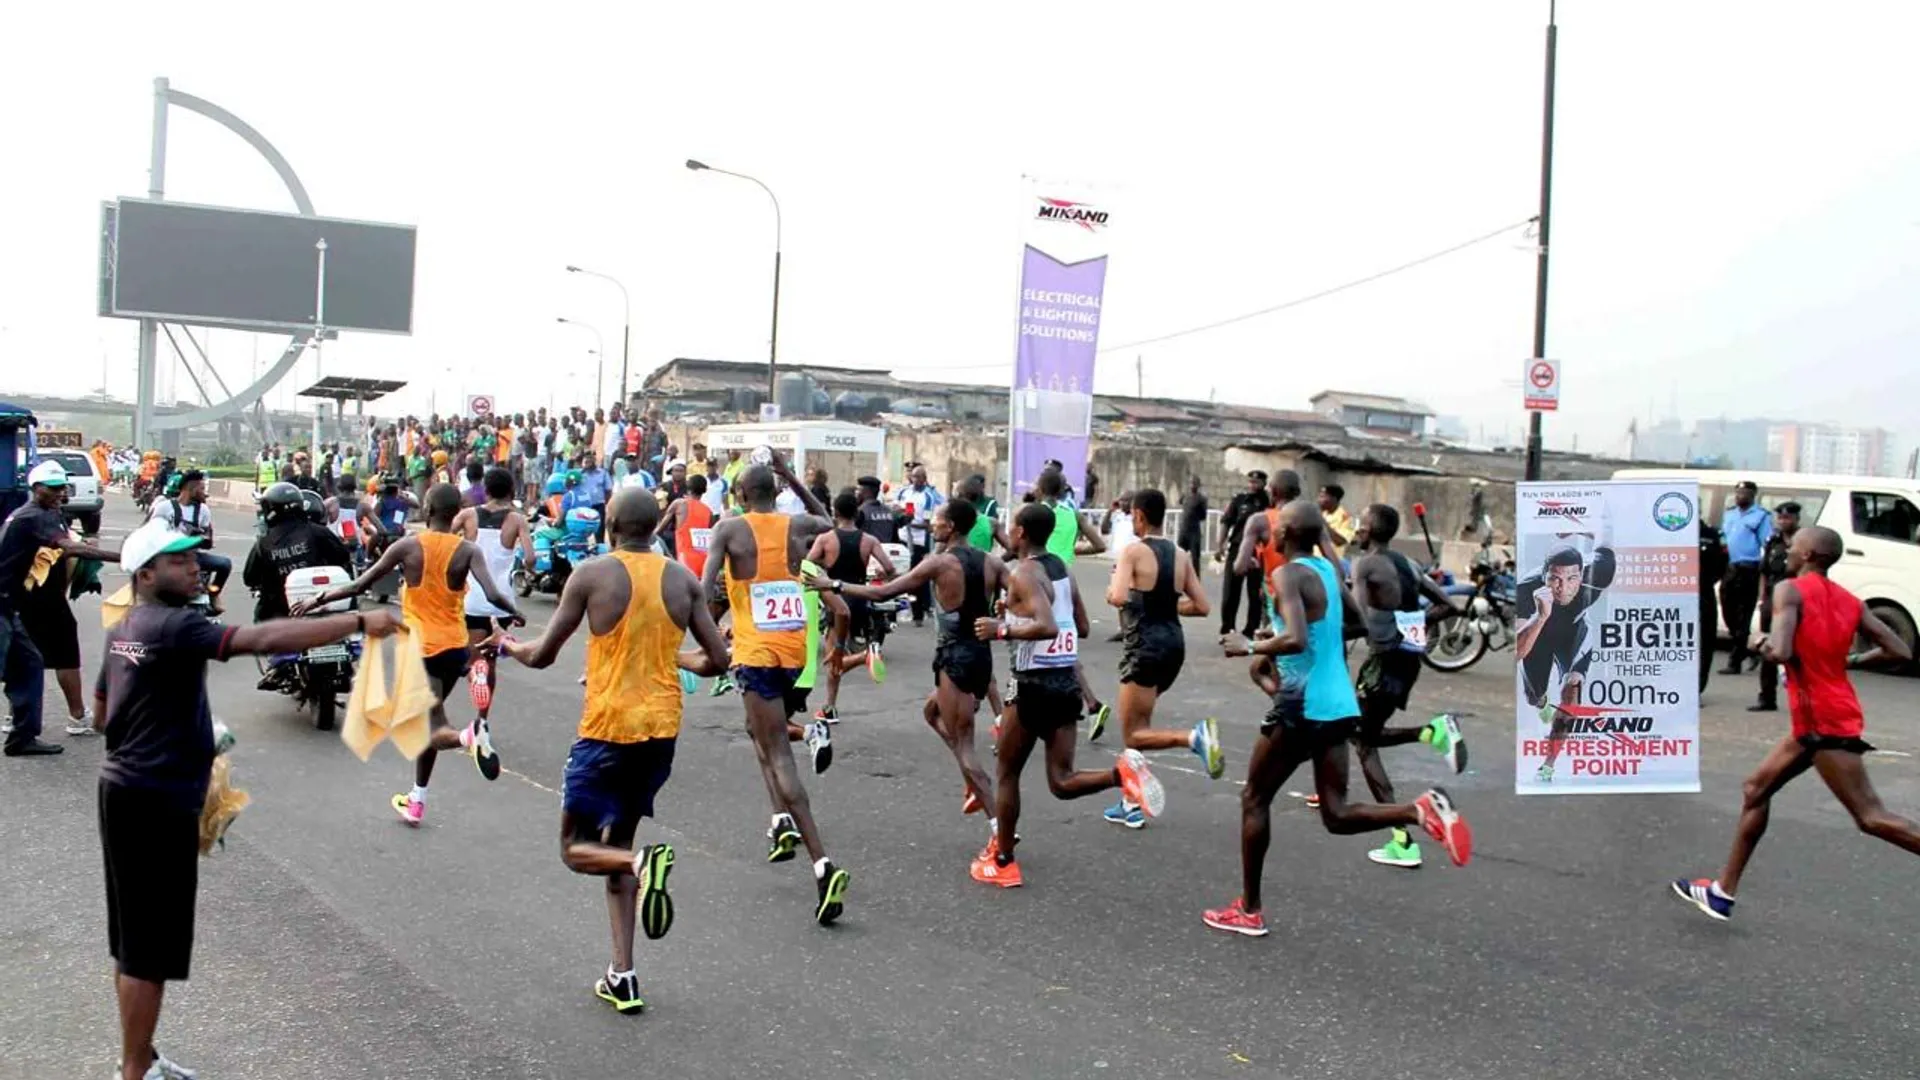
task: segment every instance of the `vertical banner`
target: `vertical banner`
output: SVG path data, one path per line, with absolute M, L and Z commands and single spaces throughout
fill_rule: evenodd
M 1517 655 L 1516 791 L 1519 795 L 1699 792 L 1698 654 L 1711 627 L 1700 626 L 1697 486 L 1694 481 L 1645 481 L 1517 484 Z
M 1029 181 L 1023 193 L 1023 262 L 1019 297 L 1017 351 L 1010 397 L 1010 454 L 1011 492 L 1016 497 L 1031 489 L 1046 460 L 1059 460 L 1069 483 L 1083 493 L 1088 456 L 1094 370 L 1107 264 L 1109 211 L 1080 188 Z

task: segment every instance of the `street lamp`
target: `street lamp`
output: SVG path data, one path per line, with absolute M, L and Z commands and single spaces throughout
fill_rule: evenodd
M 556 318 L 556 322 L 580 327 L 594 334 L 598 348 L 597 353 L 595 401 L 598 402 L 603 389 L 603 378 L 605 351 L 603 334 L 595 327 L 582 321 L 561 316 Z
M 620 378 L 620 403 L 624 411 L 627 405 L 631 310 L 629 293 L 625 285 L 617 279 L 607 274 L 573 265 L 566 265 L 566 272 L 583 274 L 613 283 L 621 291 L 623 298 L 623 317 L 622 358 Z
M 777 341 L 779 306 L 782 236 L 782 223 L 780 207 L 776 196 L 766 184 L 754 177 L 724 169 L 713 167 L 694 159 L 688 159 L 684 165 L 691 171 L 710 171 L 748 181 L 759 187 L 766 193 L 773 205 L 776 229 L 774 261 L 772 314 L 769 349 L 768 400 L 777 402 L 776 384 L 777 364 Z

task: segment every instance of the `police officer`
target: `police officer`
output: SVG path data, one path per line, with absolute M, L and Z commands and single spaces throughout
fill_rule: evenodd
M 267 528 L 249 555 L 243 574 L 243 582 L 256 592 L 255 622 L 284 617 L 290 614 L 283 585 L 289 572 L 296 569 L 320 566 L 352 567 L 352 557 L 342 541 L 327 527 L 324 501 L 315 493 L 311 510 L 306 502 L 307 493 L 290 483 L 282 482 L 269 486 L 259 499 Z
M 1789 501 L 1779 504 L 1774 510 L 1774 529 L 1763 550 L 1761 565 L 1761 590 L 1759 596 L 1759 623 L 1762 634 L 1771 632 L 1772 595 L 1775 585 L 1791 577 L 1787 566 L 1787 554 L 1793 538 L 1800 528 L 1801 508 L 1800 503 Z M 1763 658 L 1759 674 L 1760 681 L 1757 702 L 1747 710 L 1755 713 L 1776 711 L 1780 676 L 1778 664 Z

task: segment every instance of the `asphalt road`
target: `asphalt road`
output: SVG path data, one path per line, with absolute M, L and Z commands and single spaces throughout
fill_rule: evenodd
M 1911 1007 L 1919 862 L 1860 834 L 1815 780 L 1784 793 L 1732 924 L 1714 924 L 1666 895 L 1667 878 L 1714 872 L 1725 854 L 1742 777 L 1786 722 L 1745 713 L 1752 682 L 1715 679 L 1704 714 L 1704 792 L 1698 795 L 1517 799 L 1512 793 L 1511 660 L 1497 654 L 1462 676 L 1423 675 L 1413 711 L 1466 710 L 1474 770 L 1454 778 L 1420 746 L 1388 751 L 1388 767 L 1407 795 L 1443 779 L 1476 828 L 1476 860 L 1456 870 L 1432 842 L 1420 871 L 1384 870 L 1363 858 L 1375 838 L 1332 838 L 1296 797 L 1279 800 L 1268 872 L 1268 939 L 1239 939 L 1204 929 L 1198 913 L 1237 894 L 1238 783 L 1264 705 L 1246 681 L 1244 663 L 1212 657 L 1210 623 L 1192 622 L 1187 672 L 1161 710 L 1168 724 L 1219 716 L 1229 745 L 1229 779 L 1208 782 L 1191 756 L 1162 755 L 1168 814 L 1137 834 L 1102 823 L 1100 799 L 1056 803 L 1030 768 L 1021 854 L 1028 885 L 1004 893 L 969 881 L 966 863 L 984 841 L 980 818 L 961 818 L 958 770 L 919 718 L 931 634 L 898 633 L 885 687 L 849 676 L 831 772 L 807 782 L 832 855 L 855 875 L 845 920 L 827 931 L 810 922 L 813 888 L 805 863 L 763 863 L 767 804 L 736 698 L 691 698 L 673 776 L 643 837 L 675 843 L 678 920 L 670 938 L 639 946 L 645 1015 L 617 1017 L 589 992 L 607 957 L 602 885 L 564 870 L 556 846 L 560 771 L 579 711 L 579 642 L 547 673 L 508 667 L 493 715 L 507 774 L 489 785 L 461 757 L 443 757 L 424 829 L 401 826 L 386 801 L 409 785 L 410 767 L 387 747 L 365 766 L 278 697 L 255 691 L 251 660 L 213 666 L 214 710 L 237 731 L 239 781 L 254 797 L 222 854 L 202 862 L 195 978 L 170 990 L 159 1044 L 209 1078 L 326 1078 L 897 1076 L 1450 1078 L 1914 1076 L 1920 1041 Z M 94 807 L 98 738 L 54 759 L 0 761 L 0 827 L 11 840 L 0 892 L 0 1078 L 103 1078 L 118 1056 Z M 1920 812 L 1920 728 L 1915 681 L 1865 676 L 1874 779 L 1892 806 Z M 1097 689 L 1111 692 L 1118 649 L 1094 638 L 1090 663 Z M 97 598 L 80 602 L 86 656 L 98 654 Z M 126 533 L 133 511 L 111 495 L 107 543 Z M 528 602 L 537 625 L 552 601 Z

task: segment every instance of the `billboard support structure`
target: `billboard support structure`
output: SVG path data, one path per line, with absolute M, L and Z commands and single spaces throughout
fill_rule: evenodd
M 159 320 L 140 319 L 137 390 L 133 437 L 135 446 L 148 447 L 153 432 L 183 429 L 211 422 L 239 412 L 256 402 L 294 366 L 315 334 L 312 330 L 296 330 L 277 361 L 252 384 L 222 403 L 164 417 L 154 416 L 155 374 Z M 173 105 L 200 114 L 233 132 L 263 157 L 286 186 L 299 214 L 316 217 L 310 196 L 288 162 L 258 131 L 225 109 L 196 96 L 172 89 L 166 76 L 154 79 L 154 102 L 148 198 L 155 201 L 164 201 L 168 108 Z

